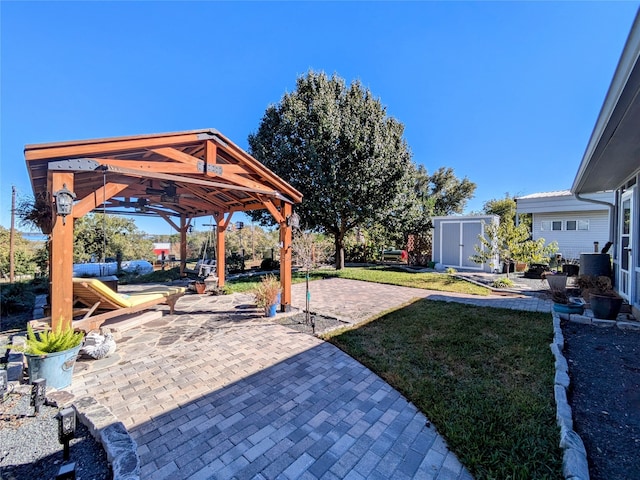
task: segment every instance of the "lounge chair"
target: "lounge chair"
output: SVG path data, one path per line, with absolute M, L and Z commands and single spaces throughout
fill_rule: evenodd
M 101 281 L 90 278 L 73 278 L 74 306 L 80 305 L 87 308 L 74 308 L 74 315 L 73 328 L 88 331 L 98 328 L 108 319 L 141 311 L 160 304 L 168 304 L 170 311 L 173 315 L 177 300 L 184 294 L 186 289 L 182 287 L 154 286 L 135 293 L 127 294 L 116 293 Z M 74 319 L 79 315 L 83 315 L 79 320 Z

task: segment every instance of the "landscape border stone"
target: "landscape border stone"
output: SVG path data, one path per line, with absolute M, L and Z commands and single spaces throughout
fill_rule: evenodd
M 570 378 L 568 374 L 568 363 L 563 354 L 564 346 L 564 337 L 560 326 L 561 314 L 552 311 L 553 319 L 554 340 L 550 347 L 555 359 L 554 397 L 556 402 L 556 417 L 557 423 L 560 428 L 560 447 L 563 451 L 563 473 L 565 480 L 590 480 L 587 456 L 582 438 L 573 430 L 572 410 L 567 399 L 567 392 L 570 382 Z M 571 315 L 571 317 L 585 317 L 582 315 Z M 591 323 L 591 319 L 587 322 L 579 321 L 576 323 Z

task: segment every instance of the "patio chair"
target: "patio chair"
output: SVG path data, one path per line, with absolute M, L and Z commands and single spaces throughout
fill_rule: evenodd
M 155 286 L 130 294 L 121 294 L 115 292 L 101 281 L 90 278 L 73 278 L 74 306 L 79 305 L 85 308 L 74 308 L 74 318 L 73 325 L 74 329 L 80 329 L 86 331 L 97 329 L 107 320 L 112 318 L 142 311 L 159 304 L 167 304 L 172 315 L 177 301 L 184 294 L 186 289 L 182 287 Z M 38 322 L 46 321 L 50 322 L 50 318 L 34 321 L 34 326 L 38 326 Z M 75 317 L 82 315 L 80 319 L 75 320 Z

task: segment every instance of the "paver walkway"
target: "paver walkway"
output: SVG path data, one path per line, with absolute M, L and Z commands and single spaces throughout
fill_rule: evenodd
M 125 424 L 138 444 L 143 479 L 273 478 L 290 479 L 396 479 L 413 478 L 436 479 L 472 479 L 422 413 L 375 374 L 332 345 L 261 318 L 251 295 L 235 294 L 227 297 L 187 295 L 178 302 L 176 313 L 125 332 L 114 355 L 104 360 L 77 362 L 71 392 L 78 396 L 91 395 L 105 405 Z M 356 322 L 420 297 L 538 311 L 548 306 L 531 297 L 471 297 L 340 279 L 311 282 L 312 311 Z M 304 284 L 293 285 L 293 307 L 304 306 Z

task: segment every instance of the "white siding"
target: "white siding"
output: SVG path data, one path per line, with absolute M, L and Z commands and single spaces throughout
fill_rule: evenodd
M 594 251 L 594 241 L 599 242 L 599 251 L 603 248 L 609 239 L 609 216 L 607 211 L 591 211 L 587 212 L 533 213 L 533 240 L 544 238 L 547 244 L 556 241 L 559 247 L 558 252 L 562 254 L 564 259 L 579 259 L 581 253 L 589 253 Z M 566 230 L 566 223 L 568 221 L 589 220 L 589 230 Z M 542 221 L 562 221 L 562 231 L 542 230 Z

